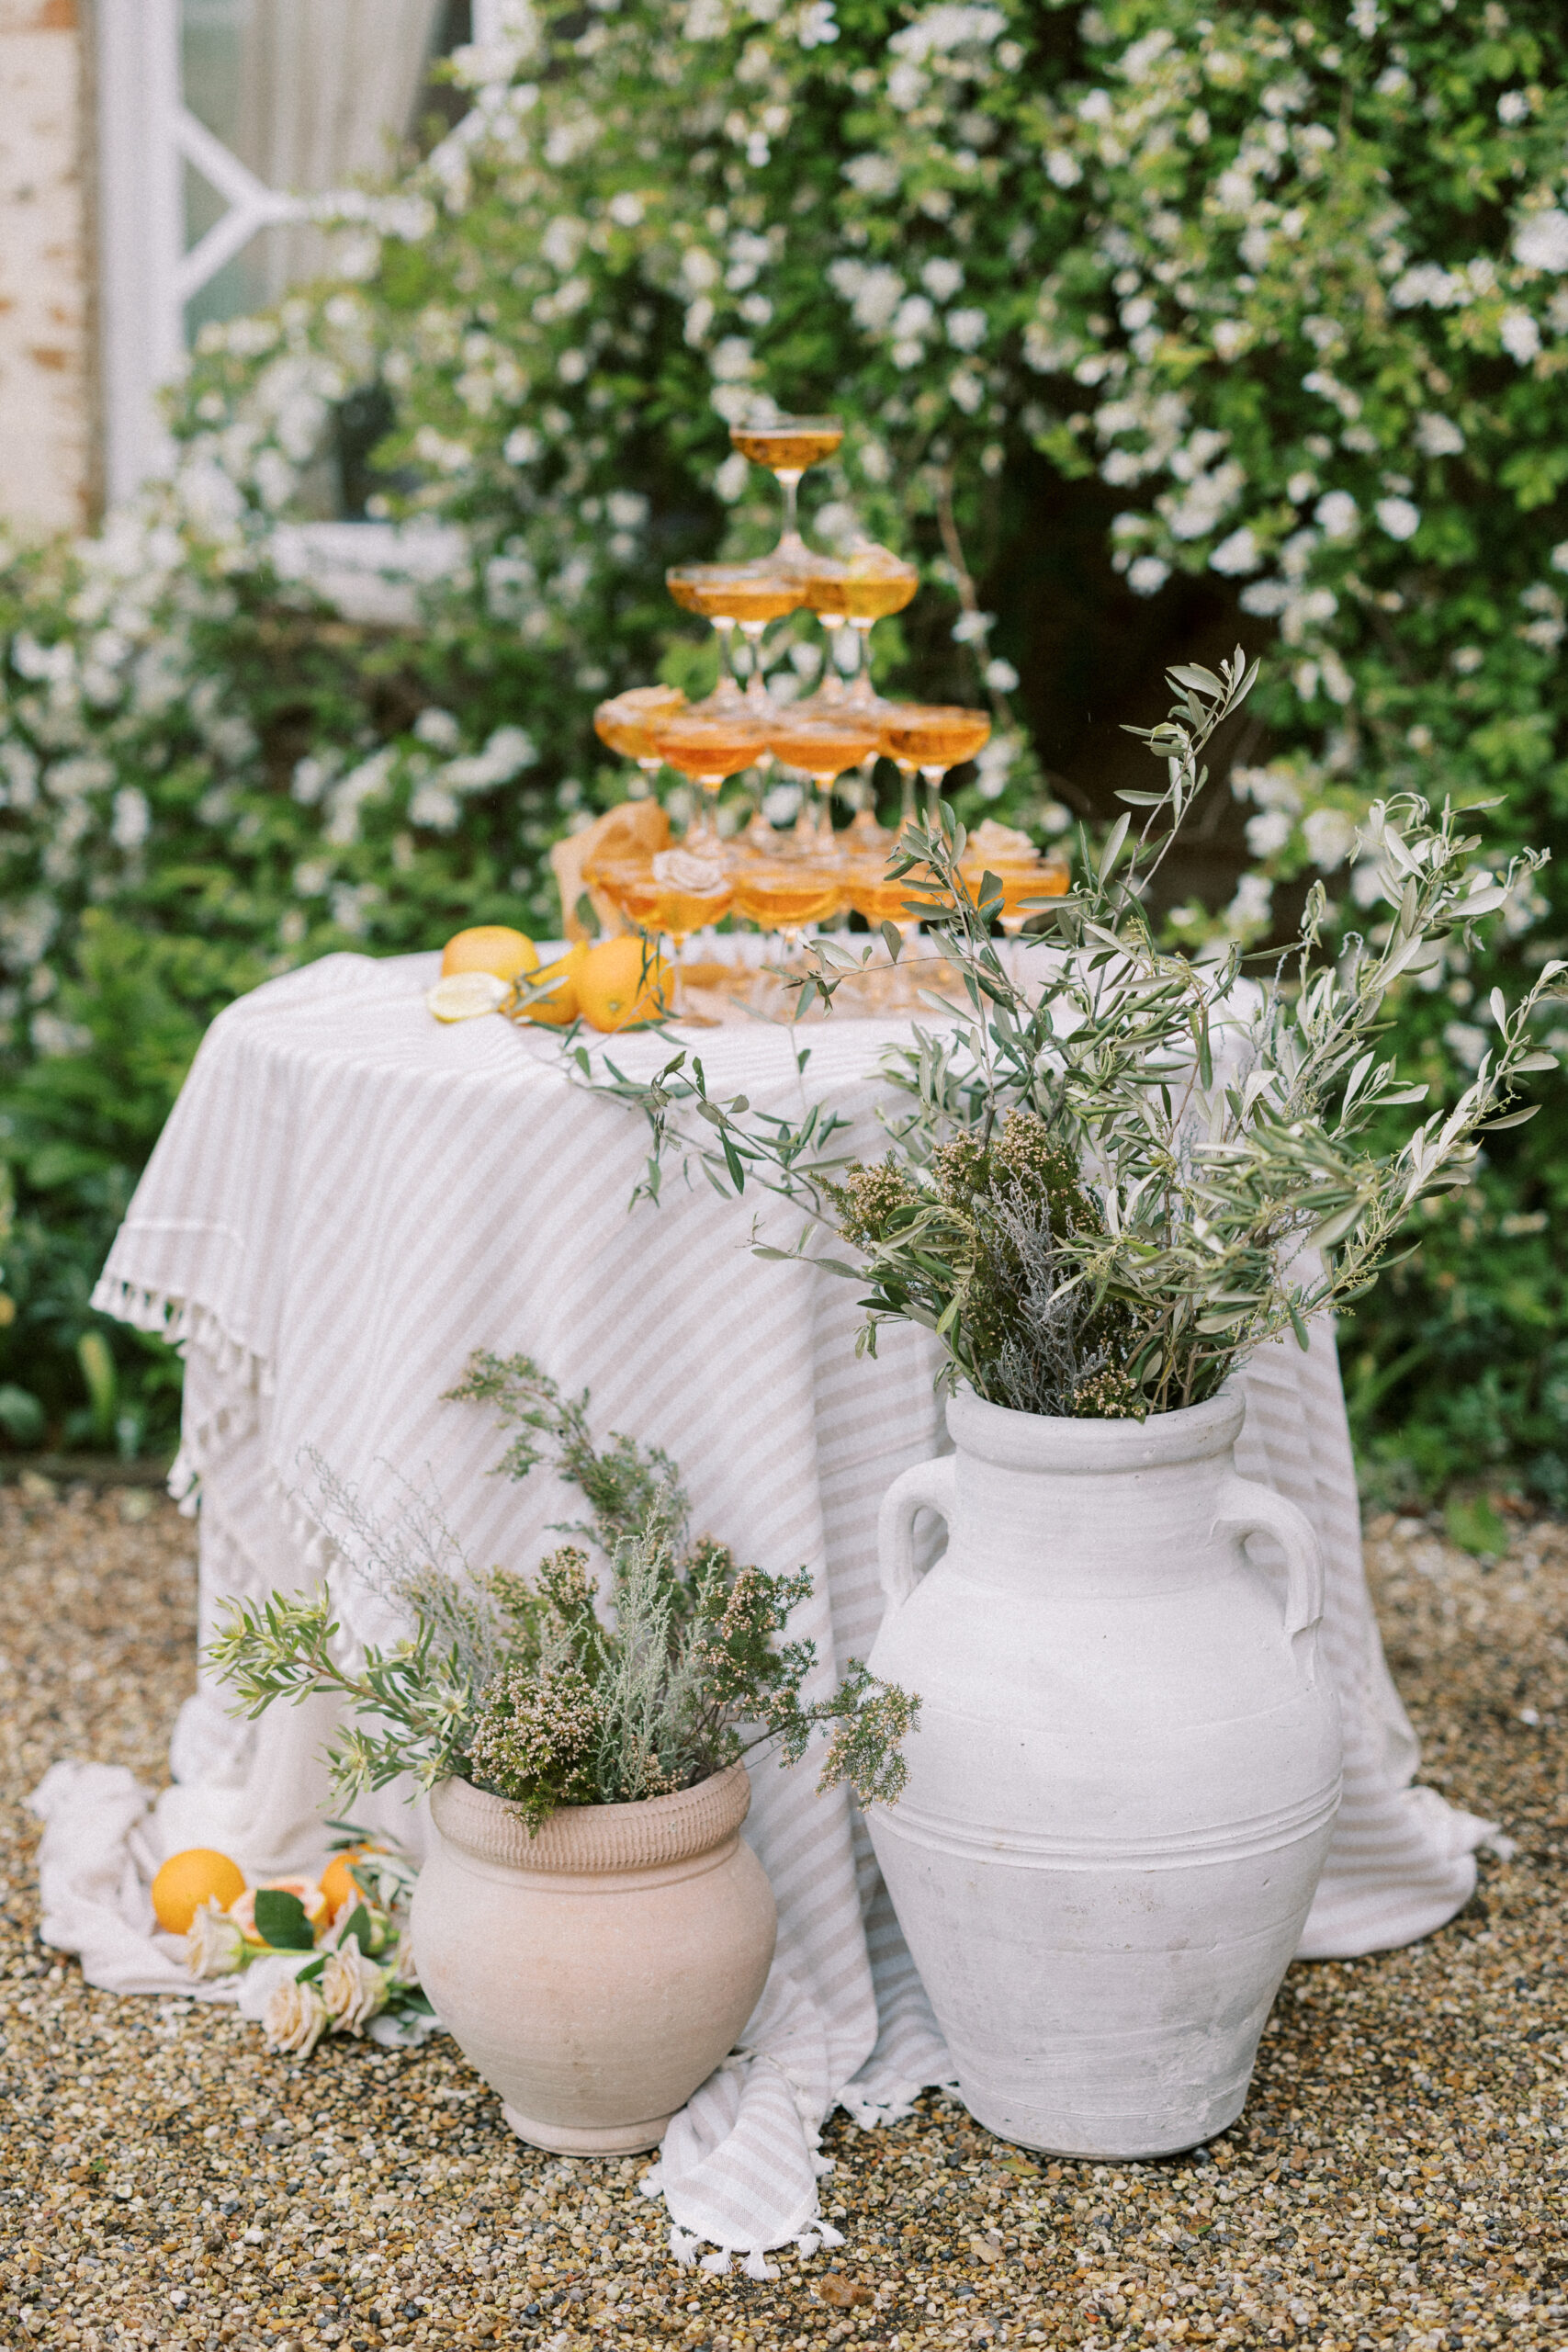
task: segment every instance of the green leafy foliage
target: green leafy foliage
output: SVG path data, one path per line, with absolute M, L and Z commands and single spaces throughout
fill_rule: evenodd
M 920 562 L 924 594 L 874 638 L 880 685 L 992 704 L 995 741 L 955 802 L 1049 832 L 1116 815 L 1116 720 L 1147 721 L 1177 647 L 1280 649 L 1224 751 L 1232 785 L 1164 870 L 1156 907 L 1182 944 L 1288 939 L 1314 878 L 1329 940 L 1378 905 L 1374 862 L 1351 847 L 1373 803 L 1496 797 L 1477 856 L 1491 871 L 1565 832 L 1568 24 L 1549 0 L 1455 9 L 1437 0 L 1315 1 L 1280 16 L 1166 0 L 985 1 L 624 2 L 571 14 L 510 8 L 502 40 L 457 60 L 471 118 L 396 190 L 355 201 L 337 281 L 205 336 L 173 410 L 179 473 L 85 549 L 15 558 L 0 573 L 6 1090 L 46 1073 L 1 1140 L 18 1195 L 0 1385 L 34 1400 L 0 1419 L 86 1443 L 96 1424 L 79 1355 L 92 1277 L 189 1046 L 156 1055 L 128 1094 L 85 922 L 96 911 L 125 929 L 120 983 L 146 972 L 196 1035 L 219 998 L 311 954 L 432 945 L 461 921 L 558 922 L 541 858 L 550 838 L 624 791 L 588 729 L 599 695 L 660 672 L 700 692 L 712 657 L 661 594 L 670 560 L 763 548 L 777 525 L 771 489 L 730 457 L 726 424 L 757 396 L 846 415 L 844 449 L 806 486 L 807 526 L 828 539 L 858 525 Z M 1562 1279 L 1545 1241 L 1568 1203 L 1568 1099 L 1558 1085 L 1531 1126 L 1491 1136 L 1467 1186 L 1420 1227 L 1416 1254 L 1355 1308 L 1344 1349 L 1364 1448 L 1427 1485 L 1483 1467 L 1560 1500 L 1568 1465 Z M 322 509 L 347 408 L 389 420 L 369 469 L 370 512 L 457 527 L 465 553 L 435 566 L 419 625 L 345 623 L 278 568 L 275 525 Z M 1560 866 L 1529 875 L 1481 949 L 1456 936 L 1389 1001 L 1401 1056 L 1452 1106 L 1481 1058 L 1493 986 L 1514 999 L 1568 934 Z M 175 1386 L 152 1346 L 111 1332 L 124 1444 L 166 1442 Z M 220 985 L 169 950 L 209 948 Z
M 524 1430 L 499 1467 L 517 1478 L 546 1459 L 584 1495 L 592 1517 L 587 1533 L 607 1553 L 608 1582 L 602 1595 L 582 1549 L 563 1545 L 526 1577 L 501 1569 L 475 1575 L 438 1523 L 414 1518 L 389 1536 L 367 1523 L 353 1497 L 328 1478 L 326 1498 L 367 1544 L 367 1572 L 414 1623 L 414 1632 L 389 1650 L 367 1645 L 358 1666 L 343 1663 L 326 1593 L 231 1603 L 207 1653 L 252 1717 L 276 1702 L 331 1691 L 358 1718 L 328 1751 L 335 1788 L 344 1796 L 412 1774 L 417 1791 L 454 1773 L 513 1804 L 535 1828 L 558 1806 L 640 1801 L 690 1788 L 767 1742 L 793 1763 L 828 1730 L 819 1788 L 847 1780 L 863 1804 L 896 1802 L 908 1776 L 899 1744 L 917 1718 L 919 1702 L 855 1662 L 824 1697 L 804 1695 L 818 1674 L 814 1643 L 781 1640 L 791 1613 L 811 1592 L 808 1572 L 779 1577 L 741 1565 L 712 1538 L 690 1539 L 688 1501 L 670 1458 L 623 1435 L 596 1447 L 587 1419 L 588 1396 L 570 1400 L 530 1358 L 473 1357 L 454 1397 L 495 1406 L 504 1423 Z

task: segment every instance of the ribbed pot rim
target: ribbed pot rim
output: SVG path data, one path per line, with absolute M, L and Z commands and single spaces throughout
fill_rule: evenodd
M 474 1858 L 529 1873 L 615 1873 L 694 1859 L 730 1838 L 747 1817 L 751 1788 L 745 1764 L 738 1762 L 688 1790 L 640 1802 L 558 1808 L 530 1838 L 528 1825 L 513 1805 L 456 1777 L 438 1783 L 432 1793 L 432 1816 L 444 1839 Z
M 965 1389 L 955 1393 L 947 1403 L 947 1428 L 959 1452 L 999 1467 L 1043 1470 L 1065 1474 L 1128 1473 L 1203 1460 L 1224 1453 L 1234 1443 L 1244 1423 L 1246 1406 L 1242 1393 L 1228 1385 L 1203 1404 L 1148 1417 L 1145 1421 L 1078 1419 L 1032 1414 L 991 1404 Z

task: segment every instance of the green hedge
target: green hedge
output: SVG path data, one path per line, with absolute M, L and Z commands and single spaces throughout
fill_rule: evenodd
M 908 8 L 881 0 L 626 0 L 562 16 L 517 9 L 502 50 L 458 58 L 476 110 L 402 185 L 354 206 L 335 284 L 206 337 L 173 409 L 179 471 L 90 545 L 15 559 L 1 579 L 6 1151 L 17 1193 L 0 1418 L 14 1431 L 164 1442 L 175 1396 L 167 1366 L 116 1331 L 117 1396 L 80 1356 L 92 1272 L 205 1021 L 237 989 L 328 947 L 431 945 L 463 920 L 558 921 L 541 856 L 550 838 L 623 791 L 588 726 L 600 694 L 658 671 L 700 685 L 709 662 L 662 594 L 668 561 L 768 545 L 777 526 L 771 485 L 730 455 L 726 426 L 757 393 L 846 416 L 845 447 L 806 494 L 819 532 L 863 528 L 920 559 L 927 592 L 878 638 L 883 684 L 994 702 L 998 736 L 964 799 L 1045 830 L 1108 813 L 1127 774 L 1117 723 L 1154 716 L 1163 662 L 1245 641 L 1265 654 L 1265 681 L 1168 915 L 1177 938 L 1266 940 L 1323 874 L 1345 928 L 1387 920 L 1352 849 L 1358 822 L 1390 790 L 1494 797 L 1488 851 L 1562 837 L 1568 803 L 1562 650 L 1568 588 L 1568 107 L 1561 13 L 1551 6 L 1313 5 L 1282 18 L 1171 0 L 1082 9 L 1017 0 Z M 1493 1478 L 1568 1504 L 1568 1341 L 1552 1226 L 1568 1182 L 1561 1080 L 1461 1199 L 1439 1211 L 1345 1335 L 1348 1388 L 1372 1474 L 1392 1496 Z M 275 523 L 367 478 L 355 436 L 379 413 L 370 510 L 463 526 L 469 560 L 426 595 L 419 628 L 370 630 L 328 617 L 270 568 Z M 1421 975 L 1399 1020 L 1439 1091 L 1485 1048 L 1491 988 L 1509 989 L 1568 933 L 1555 868 L 1472 969 L 1456 948 Z

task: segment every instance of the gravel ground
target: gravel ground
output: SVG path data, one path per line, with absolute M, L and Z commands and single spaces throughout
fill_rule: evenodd
M 659 2209 L 637 2193 L 646 2161 L 567 2163 L 520 2147 L 447 2041 L 389 2055 L 332 2041 L 302 2066 L 269 2060 L 255 2031 L 222 2010 L 101 1995 L 38 1943 L 29 1788 L 53 1758 L 92 1755 L 161 1779 L 170 1716 L 191 1679 L 192 1531 L 149 1494 L 53 1495 L 0 1491 L 0 2338 L 7 2345 L 271 2346 L 539 2344 L 555 2352 L 676 2342 L 727 2352 L 834 2346 L 1212 2344 L 1358 2346 L 1568 2346 L 1562 2071 L 1568 2061 L 1568 1952 L 1557 1885 L 1568 1851 L 1568 1796 L 1556 1753 L 1568 1705 L 1568 1528 L 1519 1528 L 1506 1560 L 1477 1563 L 1414 1521 L 1379 1521 L 1371 1547 L 1392 1662 L 1426 1743 L 1427 1779 L 1510 1828 L 1519 1850 L 1508 1864 L 1483 1858 L 1481 1894 L 1456 1922 L 1418 1948 L 1357 1962 L 1294 1966 L 1265 2040 L 1251 2101 L 1240 2124 L 1191 2158 L 1116 2168 L 1033 2159 L 992 2139 L 938 2096 L 897 2129 L 863 2133 L 840 2117 L 829 2129 L 825 2200 L 847 2244 L 807 2262 L 786 2251 L 767 2284 L 675 2268 Z

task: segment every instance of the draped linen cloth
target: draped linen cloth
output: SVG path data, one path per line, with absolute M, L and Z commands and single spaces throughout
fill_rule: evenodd
M 809 1566 L 815 1589 L 790 1630 L 817 1643 L 819 1689 L 873 1642 L 882 1611 L 874 1543 L 878 1503 L 897 1473 L 946 1446 L 931 1339 L 913 1327 L 885 1329 L 874 1360 L 855 1360 L 856 1285 L 802 1263 L 762 1262 L 750 1251 L 754 1216 L 785 1247 L 801 1218 L 772 1197 L 721 1200 L 697 1171 L 667 1169 L 660 1204 L 628 1207 L 649 1145 L 640 1114 L 575 1083 L 555 1039 L 490 1018 L 441 1028 L 422 1003 L 434 959 L 337 956 L 265 986 L 214 1023 L 126 1217 L 96 1296 L 104 1310 L 180 1340 L 187 1358 L 183 1442 L 172 1484 L 199 1507 L 201 1635 L 223 1600 L 331 1580 L 335 1609 L 352 1637 L 385 1641 L 403 1631 L 389 1606 L 316 1531 L 309 1509 L 319 1458 L 386 1523 L 414 1493 L 436 1498 L 472 1562 L 531 1567 L 581 1503 L 542 1465 L 521 1485 L 491 1475 L 502 1440 L 482 1408 L 442 1403 L 475 1347 L 532 1354 L 570 1392 L 592 1389 L 592 1425 L 667 1448 L 690 1487 L 695 1522 L 773 1572 Z M 780 1911 L 777 1961 L 742 2044 L 672 2122 L 649 2183 L 666 2196 L 677 2257 L 718 2267 L 795 2238 L 833 2239 L 818 2209 L 818 2129 L 836 2099 L 867 2124 L 953 2071 L 850 1797 L 761 1757 L 746 1832 L 771 1876 Z M 1362 1574 L 1356 1489 L 1332 1336 L 1254 1356 L 1238 1462 L 1306 1510 L 1323 1544 L 1328 1600 L 1322 1650 L 1341 1698 L 1346 1736 L 1345 1805 L 1301 1951 L 1347 1957 L 1417 1939 L 1467 1901 L 1486 1826 L 1411 1784 L 1419 1753 L 1386 1668 Z M 320 1753 L 335 1718 L 328 1699 L 238 1724 L 203 1670 L 174 1733 L 171 1786 L 154 1800 L 113 1767 L 58 1764 L 39 1790 L 45 1936 L 110 1989 L 233 1998 L 233 1983 L 193 1987 L 152 1922 L 146 1888 L 159 1859 L 197 1843 L 230 1851 L 252 1877 L 320 1867 L 331 1800 Z M 817 1100 L 853 1123 L 843 1142 L 877 1153 L 878 1056 L 908 1024 L 835 1017 L 795 1033 L 766 1023 L 689 1035 L 715 1093 L 797 1115 Z M 355 1816 L 422 1850 L 426 1815 L 391 1789 L 355 1804 Z M 671 1051 L 658 1036 L 615 1040 L 620 1068 L 650 1076 Z

